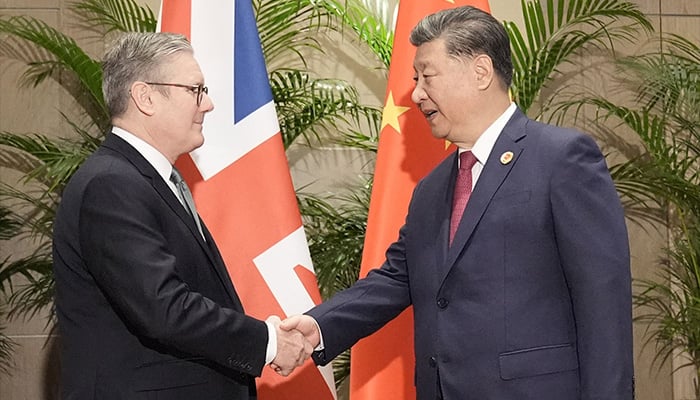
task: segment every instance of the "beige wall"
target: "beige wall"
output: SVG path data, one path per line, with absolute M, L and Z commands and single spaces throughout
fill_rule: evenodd
M 45 313 L 28 321 L 10 321 L 8 333 L 18 344 L 16 355 L 16 368 L 12 376 L 0 376 L 0 399 L 15 400 L 55 399 L 56 367 L 55 341 L 46 325 Z M 55 83 L 42 86 L 41 90 L 18 89 L 16 84 L 21 68 L 15 64 L 0 60 L 0 131 L 27 132 L 61 135 L 70 131 L 62 122 L 59 111 L 71 109 L 71 99 Z M 321 152 L 299 147 L 291 150 L 289 156 L 296 186 L 310 185 L 315 192 L 331 193 L 341 189 L 349 181 L 355 181 L 360 167 L 369 161 L 364 154 L 350 150 L 330 147 Z M 671 365 L 651 368 L 652 351 L 642 347 L 642 327 L 635 327 L 635 355 L 637 386 L 637 398 L 641 400 L 689 399 L 691 385 L 683 372 L 671 377 Z M 348 46 L 330 51 L 332 61 L 318 60 L 311 68 L 322 70 L 324 76 L 339 74 L 355 83 L 368 103 L 381 104 L 384 96 L 385 77 L 366 67 L 372 60 L 363 60 L 364 55 L 348 53 Z M 679 33 L 700 43 L 700 0 L 636 0 L 641 8 L 653 21 L 658 31 Z M 69 0 L 0 0 L 0 15 L 29 15 L 40 18 L 63 31 L 71 34 L 96 57 L 102 52 L 102 44 L 75 30 L 69 13 L 65 12 Z M 666 240 L 665 233 L 656 233 L 653 228 L 629 224 L 632 252 L 633 274 L 634 278 L 652 278 L 655 263 Z M 490 0 L 492 11 L 497 18 L 518 22 L 522 20 L 519 8 L 520 0 Z M 0 249 L 0 259 L 12 254 L 23 254 L 27 248 L 12 243 Z M 0 166 L 0 179 L 12 182 L 17 177 Z M 144 0 L 143 3 L 156 9 L 159 0 Z M 581 78 L 593 85 L 596 80 L 582 74 Z M 320 177 L 318 171 L 327 171 Z

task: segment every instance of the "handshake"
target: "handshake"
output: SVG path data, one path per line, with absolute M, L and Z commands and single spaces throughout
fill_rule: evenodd
M 312 317 L 305 315 L 296 315 L 281 321 L 279 317 L 275 316 L 271 316 L 267 318 L 266 322 L 274 326 L 277 334 L 277 351 L 276 356 L 270 365 L 271 368 L 281 376 L 287 376 L 292 373 L 295 368 L 302 365 L 306 360 L 310 358 L 313 351 L 319 345 L 321 337 L 317 323 Z

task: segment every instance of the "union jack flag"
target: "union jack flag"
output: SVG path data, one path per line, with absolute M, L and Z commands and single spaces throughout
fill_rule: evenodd
M 199 212 L 215 239 L 247 314 L 263 320 L 273 314 L 282 317 L 302 313 L 321 301 L 283 145 L 252 6 L 251 0 L 163 0 L 161 8 L 160 31 L 183 33 L 190 38 L 216 110 L 207 115 L 204 126 L 205 142 L 203 146 L 178 160 L 177 165 L 191 189 Z M 288 378 L 282 378 L 267 368 L 258 382 L 258 399 L 283 400 L 331 399 L 336 397 L 331 366 L 317 367 L 308 361 Z

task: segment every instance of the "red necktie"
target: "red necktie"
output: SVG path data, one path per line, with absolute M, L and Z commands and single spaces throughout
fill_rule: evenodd
M 471 151 L 465 151 L 460 154 L 460 165 L 454 191 L 453 200 L 453 205 L 450 224 L 450 232 L 449 243 L 452 244 L 453 239 L 472 191 L 472 175 L 471 170 L 477 160 Z

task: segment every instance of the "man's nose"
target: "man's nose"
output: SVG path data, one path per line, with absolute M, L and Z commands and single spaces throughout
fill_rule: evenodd
M 212 111 L 215 107 L 213 101 L 209 95 L 207 94 L 209 93 L 204 93 L 203 96 L 201 106 L 204 110 L 205 113 L 208 112 Z
M 420 84 L 416 84 L 411 94 L 411 99 L 414 103 L 418 104 L 423 101 L 426 97 L 425 92 L 422 88 Z

